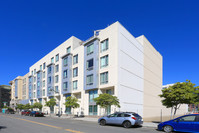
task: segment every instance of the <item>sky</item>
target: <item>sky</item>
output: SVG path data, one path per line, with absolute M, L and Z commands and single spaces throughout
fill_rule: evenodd
M 195 0 L 102 0 L 98 1 L 92 0 L 31 0 L 2 0 L 0 3 L 0 57 L 1 61 L 0 70 L 0 85 L 4 84 L 8 85 L 10 81 L 14 79 L 18 76 L 22 76 L 29 72 L 29 67 L 70 37 L 74 36 L 82 40 L 86 40 L 93 35 L 93 31 L 96 30 L 105 28 L 118 20 L 135 38 L 141 35 L 145 35 L 152 44 L 163 57 L 163 85 L 178 82 L 183 82 L 187 79 L 199 86 L 199 57 L 198 53 L 199 49 L 199 1 Z

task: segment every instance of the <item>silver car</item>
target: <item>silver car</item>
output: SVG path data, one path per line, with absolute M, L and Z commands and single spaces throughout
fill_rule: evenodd
M 116 112 L 116 113 L 108 115 L 109 116 L 105 116 L 98 119 L 98 123 L 103 126 L 107 124 L 121 125 L 125 127 L 125 128 L 129 128 L 136 125 L 141 125 L 143 124 L 143 120 L 141 116 L 136 113 L 132 112 Z

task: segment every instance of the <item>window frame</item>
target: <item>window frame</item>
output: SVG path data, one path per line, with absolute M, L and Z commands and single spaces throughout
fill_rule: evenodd
M 58 53 L 55 57 L 55 62 L 58 62 L 59 60 L 59 55 Z
M 86 68 L 88 71 L 93 70 L 94 66 L 94 59 L 92 58 L 86 61 Z M 92 64 L 93 64 L 90 68 L 89 66 L 89 61 L 91 61 L 92 59 Z
M 100 42 L 100 51 L 101 53 L 108 50 L 109 48 L 109 39 L 108 38 Z M 105 47 L 106 48 L 102 49 L 102 46 L 104 43 L 105 41 Z
M 109 78 L 108 79 L 109 75 L 108 77 L 108 71 L 101 73 L 100 74 L 100 85 L 107 84 L 108 84 Z M 105 76 L 103 79 L 105 79 L 105 81 L 102 81 L 102 75 L 103 76 Z
M 87 55 L 89 55 L 93 53 L 94 53 L 94 43 L 92 42 L 91 44 L 87 45 L 86 50 Z M 90 49 L 91 45 L 93 47 L 92 52 Z

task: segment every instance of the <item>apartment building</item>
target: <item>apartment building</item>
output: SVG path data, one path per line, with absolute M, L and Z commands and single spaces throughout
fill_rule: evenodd
M 121 107 L 119 108 L 112 106 L 108 107 L 108 112 L 112 113 L 116 111 L 129 111 L 136 112 L 143 116 L 145 120 L 160 120 L 160 112 L 162 109 L 168 112 L 168 109 L 166 109 L 162 106 L 160 97 L 158 96 L 161 92 L 162 84 L 162 56 L 152 45 L 146 38 L 144 35 L 136 38 L 127 31 L 119 22 L 116 22 L 104 29 L 95 31 L 93 36 L 87 40 L 83 41 L 73 36 L 71 37 L 53 50 L 29 68 L 28 87 L 28 95 L 30 104 L 34 104 L 35 102 L 39 102 L 43 104 L 42 111 L 50 113 L 50 108 L 44 105 L 49 99 L 54 98 L 56 99 L 56 105 L 51 112 L 56 114 L 60 111 L 63 114 L 70 114 L 73 110 L 70 108 L 66 108 L 64 104 L 67 97 L 72 96 L 77 97 L 80 107 L 74 110 L 75 114 L 83 114 L 89 116 L 99 116 L 105 113 L 103 109 L 96 105 L 96 103 L 92 100 L 100 95 L 98 94 L 107 93 L 118 97 Z
M 29 90 L 28 85 L 28 81 L 29 73 L 27 73 L 27 74 L 23 76 L 19 76 L 17 77 L 13 80 L 8 83 L 11 85 L 11 97 L 10 106 L 13 108 L 15 108 L 17 104 L 25 104 L 29 103 L 29 99 L 28 90 Z

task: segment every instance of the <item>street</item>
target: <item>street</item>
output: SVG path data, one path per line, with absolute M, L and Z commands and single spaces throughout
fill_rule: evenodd
M 147 133 L 161 133 L 160 131 L 156 131 L 156 129 L 154 128 L 139 127 L 135 128 L 135 127 L 127 129 L 124 128 L 120 126 L 101 126 L 97 123 L 95 122 L 91 122 L 76 120 L 47 117 L 35 117 L 23 116 L 15 114 L 0 114 L 0 132 L 3 133 L 103 133 Z

